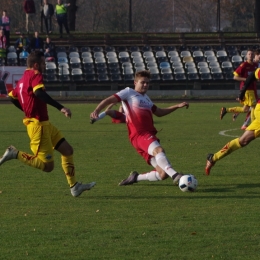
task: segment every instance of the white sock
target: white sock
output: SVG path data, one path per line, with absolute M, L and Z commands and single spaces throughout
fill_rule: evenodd
M 158 172 L 156 171 L 152 171 L 144 174 L 139 174 L 137 178 L 138 183 L 140 181 L 147 181 L 145 180 L 152 181 L 160 181 L 161 179 L 161 178 Z
M 166 153 L 160 152 L 162 153 L 158 153 L 155 157 L 155 161 L 156 160 L 158 166 L 162 168 L 167 174 L 168 175 L 171 177 L 177 173 L 172 167 L 165 154 Z
M 97 121 L 104 118 L 106 116 L 106 112 L 104 112 L 106 111 L 102 112 L 98 115 L 98 119 L 97 117 L 95 121 Z

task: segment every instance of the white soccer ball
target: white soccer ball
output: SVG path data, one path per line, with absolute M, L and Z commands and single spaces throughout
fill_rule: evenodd
M 198 185 L 198 182 L 195 176 L 191 174 L 187 174 L 189 175 L 185 175 L 180 178 L 179 183 L 179 187 L 181 191 L 185 192 L 189 191 L 190 192 L 194 192 L 196 189 Z

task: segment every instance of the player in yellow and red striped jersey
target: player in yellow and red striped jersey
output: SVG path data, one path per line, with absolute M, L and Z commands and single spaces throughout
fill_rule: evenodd
M 18 82 L 16 88 L 12 90 L 9 94 L 10 99 L 16 107 L 23 111 L 25 116 L 23 120 L 24 125 L 27 127 L 27 132 L 30 139 L 30 147 L 33 153 L 31 154 L 18 150 L 13 146 L 8 147 L 3 155 L 0 159 L 0 165 L 9 160 L 13 159 L 17 159 L 23 163 L 30 166 L 41 170 L 45 172 L 50 172 L 54 169 L 53 150 L 55 149 L 61 153 L 61 163 L 69 185 L 70 185 L 71 194 L 76 197 L 86 190 L 90 190 L 95 184 L 95 182 L 86 184 L 78 183 L 75 176 L 75 170 L 73 158 L 73 149 L 71 146 L 65 139 L 59 130 L 49 122 L 47 107 L 48 104 L 56 108 L 67 117 L 71 118 L 71 111 L 54 100 L 46 93 L 44 86 L 42 73 L 45 67 L 45 63 L 44 54 L 38 50 L 30 53 L 27 61 L 28 69 L 26 69 L 22 77 Z

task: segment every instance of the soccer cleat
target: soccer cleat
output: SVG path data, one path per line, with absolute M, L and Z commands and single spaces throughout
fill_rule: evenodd
M 180 173 L 177 173 L 172 176 L 173 182 L 174 185 L 178 185 L 180 178 L 184 175 Z
M 18 151 L 15 147 L 11 145 L 11 146 L 8 147 L 3 155 L 0 159 L 0 165 L 1 165 L 5 162 L 12 159 L 16 159 L 17 157 Z
M 234 113 L 232 117 L 232 119 L 234 122 L 237 118 L 239 114 L 240 113 Z
M 226 115 L 227 111 L 225 107 L 223 107 L 221 108 L 220 117 L 221 121 L 225 115 Z
M 96 185 L 96 182 L 93 182 L 85 184 L 79 183 L 78 182 L 71 188 L 71 192 L 72 196 L 77 197 L 81 195 L 81 193 L 87 190 L 89 190 Z
M 205 170 L 206 175 L 210 175 L 210 171 L 213 166 L 214 166 L 215 162 L 213 162 L 213 158 L 214 154 L 208 154 L 207 159 Z
M 245 129 L 249 126 L 243 125 L 242 125 L 241 130 L 247 130 Z
M 137 183 L 137 178 L 139 174 L 135 171 L 134 171 L 132 172 L 131 172 L 128 178 L 123 180 L 119 183 L 119 186 L 130 185 L 135 184 L 133 183 Z
M 97 121 L 96 120 L 95 118 L 90 118 L 90 123 L 93 124 Z

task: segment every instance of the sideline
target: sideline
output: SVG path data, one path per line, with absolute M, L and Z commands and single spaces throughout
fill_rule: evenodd
M 238 135 L 233 135 L 227 134 L 227 132 L 231 132 L 232 131 L 237 130 L 240 128 L 236 128 L 234 129 L 224 130 L 219 132 L 219 135 L 227 136 L 232 137 L 241 137 Z

